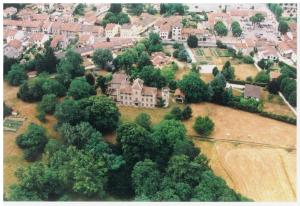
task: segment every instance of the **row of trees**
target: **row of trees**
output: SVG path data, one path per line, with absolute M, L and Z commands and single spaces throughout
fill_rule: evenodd
M 176 3 L 172 3 L 164 4 L 166 3 L 161 3 L 160 6 L 160 14 L 171 15 L 175 14 L 184 15 L 186 10 L 185 6 L 182 4 Z

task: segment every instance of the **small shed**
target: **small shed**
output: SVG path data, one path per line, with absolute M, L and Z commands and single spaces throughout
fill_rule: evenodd
M 213 72 L 214 67 L 216 67 L 216 65 L 202 65 L 198 66 L 198 69 L 200 73 L 207 74 L 212 74 Z
M 175 101 L 177 102 L 184 103 L 185 98 L 185 94 L 178 88 L 175 90 L 174 97 Z
M 260 100 L 261 93 L 262 91 L 262 87 L 254 85 L 248 84 L 245 85 L 244 97 L 247 98 L 253 98 L 258 101 Z

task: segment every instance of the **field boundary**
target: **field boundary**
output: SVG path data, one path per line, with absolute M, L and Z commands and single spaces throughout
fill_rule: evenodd
M 209 138 L 202 137 L 195 135 L 189 135 L 193 140 L 197 140 L 211 142 L 227 142 L 235 144 L 245 144 L 258 146 L 271 148 L 280 149 L 290 150 L 292 151 L 296 150 L 296 147 L 282 146 L 265 143 L 251 142 L 252 141 L 239 140 L 218 138 Z

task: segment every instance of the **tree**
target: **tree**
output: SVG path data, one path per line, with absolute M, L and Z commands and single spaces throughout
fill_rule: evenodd
M 45 52 L 41 54 L 39 52 L 38 54 L 35 59 L 36 59 L 36 61 L 35 66 L 38 73 L 46 72 L 48 73 L 52 73 L 56 72 L 56 66 L 58 62 L 58 61 L 55 55 L 53 50 L 50 46 L 46 46 L 45 48 Z
M 85 120 L 87 115 L 85 111 L 80 108 L 79 102 L 75 100 L 71 99 L 64 99 L 63 102 L 59 103 L 56 107 L 55 113 L 54 114 L 57 119 L 59 124 L 68 123 L 69 123 L 72 125 L 78 124 L 77 123 Z
M 3 117 L 5 117 L 11 115 L 12 111 L 12 108 L 6 105 L 4 101 L 3 103 Z
M 129 13 L 131 13 L 133 15 L 140 16 L 142 13 L 144 9 L 144 4 L 138 3 L 131 3 L 133 4 L 128 4 L 128 7 L 127 5 Z
M 226 84 L 226 80 L 223 74 L 222 73 L 218 73 L 215 77 L 210 83 L 213 92 L 212 101 L 215 102 L 220 103 L 224 103 L 224 95 Z
M 48 76 L 40 75 L 37 77 L 24 82 L 19 88 L 19 90 L 17 96 L 19 98 L 23 100 L 23 101 L 30 102 L 40 101 L 41 100 L 43 95 L 44 95 L 44 92 L 42 87 L 45 82 Z
M 289 28 L 288 23 L 285 21 L 281 20 L 279 23 L 278 27 L 278 31 L 283 35 L 288 32 Z
M 240 196 L 227 186 L 226 182 L 222 179 L 221 178 L 214 175 L 212 171 L 204 171 L 201 176 L 201 180 L 200 184 L 196 187 L 194 189 L 192 200 L 195 201 L 242 201 L 241 196 Z
M 86 6 L 84 4 L 80 3 L 78 3 L 73 12 L 73 15 L 77 15 L 82 16 L 84 15 L 84 11 Z
M 260 71 L 255 77 L 254 81 L 257 82 L 264 83 L 268 83 L 270 78 L 268 73 L 265 71 Z
M 178 86 L 182 92 L 184 92 L 186 96 L 186 101 L 190 103 L 194 103 L 203 101 L 207 99 L 207 85 L 199 78 L 199 74 L 194 72 L 190 72 L 189 74 L 183 76 L 182 81 L 181 79 L 178 83 Z
M 76 146 L 77 149 L 85 149 L 89 147 L 88 144 L 92 145 L 92 142 L 97 141 L 103 141 L 101 133 L 99 132 L 95 129 L 87 122 L 81 122 L 73 126 L 69 123 L 65 123 L 61 125 L 58 130 L 59 134 L 60 134 L 63 141 L 66 145 L 71 145 Z M 108 146 L 106 145 L 102 145 L 104 146 L 103 151 L 106 152 L 108 151 Z
M 141 126 L 147 130 L 150 131 L 151 129 L 151 124 L 152 124 L 151 120 L 151 116 L 149 114 L 145 113 L 140 113 L 135 119 L 135 123 Z
M 40 162 L 35 163 L 31 164 L 26 168 L 19 168 L 15 174 L 18 179 L 18 184 L 13 185 L 11 188 L 9 200 L 14 201 L 26 201 L 24 200 L 33 201 L 44 200 L 46 201 L 53 200 L 57 198 L 64 193 L 65 187 L 60 180 L 59 173 L 55 170 L 51 168 Z
M 252 22 L 252 24 L 256 25 L 254 24 L 259 24 L 265 20 L 265 17 L 260 13 L 256 13 L 255 15 L 250 17 L 250 21 Z
M 59 97 L 61 97 L 65 95 L 66 91 L 66 89 L 58 80 L 50 78 L 46 78 L 43 83 L 42 86 L 42 90 L 44 94 L 54 94 Z
M 147 52 L 143 51 L 140 55 L 138 60 L 138 64 L 140 68 L 143 68 L 145 66 L 152 65 L 151 59 L 150 58 Z
M 51 94 L 45 94 L 47 95 L 43 95 L 41 102 L 38 105 L 39 112 L 40 111 L 44 111 L 45 113 L 52 114 L 55 112 L 55 108 L 58 102 L 58 100 L 56 96 L 57 95 Z
M 170 121 L 170 119 L 181 120 L 181 113 L 182 113 L 180 108 L 178 107 L 173 107 L 170 112 L 171 113 L 168 113 L 165 117 L 165 119 L 169 119 Z
M 187 120 L 191 118 L 192 116 L 192 110 L 190 106 L 186 106 L 182 111 L 181 116 L 181 120 Z
M 278 79 L 272 79 L 268 84 L 267 88 L 270 93 L 274 94 L 278 94 L 278 93 L 280 89 L 280 85 Z
M 91 73 L 89 73 L 85 75 L 86 80 L 90 85 L 94 86 L 95 84 L 95 78 L 93 74 Z
M 132 123 L 129 122 L 121 124 L 117 130 L 117 141 L 118 145 L 120 145 L 123 156 L 125 161 L 129 168 L 133 168 L 133 167 L 137 162 L 142 161 L 147 158 L 150 158 L 151 152 L 151 148 L 152 142 L 150 138 L 150 134 L 147 130 L 135 123 Z
M 214 30 L 216 31 L 217 35 L 222 36 L 227 36 L 228 31 L 225 25 L 222 21 L 217 21 L 215 25 L 214 26 Z
M 213 69 L 212 74 L 213 72 L 213 76 L 216 76 L 219 72 L 218 68 L 215 66 Z
M 24 158 L 28 161 L 32 161 L 36 160 L 39 155 L 44 151 L 44 148 L 48 140 L 45 129 L 41 126 L 31 123 L 28 127 L 25 133 L 21 134 L 22 135 L 17 136 L 16 142 L 19 147 L 24 150 Z
M 107 86 L 107 79 L 103 76 L 101 75 L 97 77 L 97 86 L 99 86 L 103 94 L 107 93 L 106 92 Z
M 152 139 L 153 139 L 155 147 L 155 160 L 159 165 L 160 166 L 165 166 L 171 156 L 172 156 L 176 142 L 186 140 L 186 129 L 183 124 L 179 121 L 175 120 L 163 120 L 158 124 L 153 127 Z
M 5 76 L 10 70 L 12 66 L 13 65 L 19 62 L 17 61 L 19 60 L 12 58 L 10 58 L 4 55 L 4 59 L 3 62 L 4 60 L 3 69 L 4 69 L 3 72 Z
M 156 164 L 149 159 L 145 159 L 144 161 L 137 162 L 134 167 L 131 175 L 132 179 L 132 183 L 135 191 L 136 196 L 140 196 L 143 195 L 151 197 L 153 197 L 155 194 L 159 189 L 161 178 L 161 176 Z
M 95 128 L 102 133 L 105 133 L 113 131 L 118 127 L 120 114 L 115 102 L 110 98 L 105 96 L 92 96 L 87 99 L 83 99 L 81 103 L 84 111 L 88 114 L 88 122 Z
M 71 96 L 76 100 L 88 97 L 96 93 L 93 87 L 87 82 L 85 78 L 77 78 L 73 80 L 72 81 L 68 90 L 68 96 Z
M 253 60 L 252 56 L 248 55 L 243 57 L 243 62 L 247 64 L 253 64 L 254 62 L 254 58 Z
M 120 13 L 122 10 L 122 5 L 121 4 L 113 3 L 110 5 L 110 7 L 109 11 L 113 13 Z
M 257 63 L 259 67 L 265 70 L 269 70 L 273 64 L 273 61 L 272 60 L 264 59 L 260 59 L 262 60 L 258 61 L 258 63 Z
M 288 98 L 288 102 L 293 106 L 296 107 L 297 105 L 297 94 L 296 90 L 295 90 L 291 92 Z
M 18 86 L 25 82 L 28 78 L 28 76 L 25 71 L 23 66 L 19 64 L 15 64 L 13 65 L 12 65 L 10 70 L 8 72 L 5 78 L 8 82 L 10 85 L 14 86 Z
M 213 121 L 207 116 L 203 117 L 198 116 L 200 117 L 197 117 L 193 126 L 194 130 L 199 134 L 204 136 L 205 137 L 209 136 L 213 130 L 214 129 L 214 125 Z
M 234 69 L 231 65 L 229 61 L 228 61 L 224 64 L 223 68 L 222 73 L 224 76 L 226 80 L 231 80 L 235 78 Z
M 167 85 L 167 82 L 165 77 L 163 76 L 162 75 L 160 70 L 156 69 L 152 66 L 147 66 L 143 67 L 139 75 L 139 77 L 143 80 L 145 85 L 153 87 L 161 88 Z
M 239 22 L 236 21 L 232 22 L 231 27 L 231 28 L 233 36 L 237 37 L 241 36 L 242 32 L 243 32 L 240 26 Z
M 105 195 L 105 189 L 107 182 L 107 174 L 108 170 L 104 160 L 102 159 L 95 159 L 92 154 L 88 153 L 84 153 L 78 150 L 78 154 L 71 160 L 70 164 L 73 169 L 73 175 L 74 183 L 72 189 L 75 192 L 84 195 L 88 197 L 98 196 L 102 199 Z
M 194 35 L 190 35 L 187 40 L 187 43 L 190 48 L 194 48 L 198 47 L 198 38 Z
M 113 59 L 112 53 L 111 50 L 107 49 L 96 49 L 93 54 L 92 59 L 95 64 L 100 67 L 103 68 L 105 67 L 107 63 L 112 61 Z

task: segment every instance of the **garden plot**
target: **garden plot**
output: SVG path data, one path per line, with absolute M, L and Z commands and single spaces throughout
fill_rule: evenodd
M 3 128 L 4 126 L 4 131 L 11 131 L 16 132 L 18 130 L 25 120 L 24 118 L 16 118 L 12 117 L 8 117 L 4 119 Z
M 214 48 L 210 48 L 210 50 L 213 56 L 220 57 L 229 57 L 231 56 L 227 49 Z

